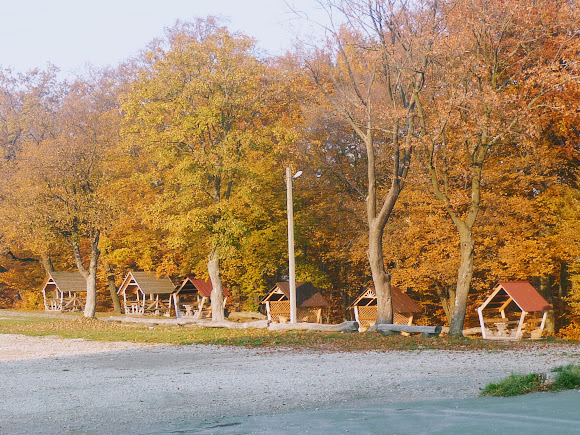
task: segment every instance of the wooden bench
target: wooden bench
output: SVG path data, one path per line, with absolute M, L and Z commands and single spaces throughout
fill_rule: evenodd
M 442 326 L 423 326 L 411 325 L 389 324 L 377 324 L 379 325 L 374 325 L 368 330 L 371 331 L 376 330 L 380 332 L 385 335 L 392 335 L 398 333 L 404 332 L 411 333 L 421 333 L 423 337 L 435 337 L 439 335 L 442 331 Z

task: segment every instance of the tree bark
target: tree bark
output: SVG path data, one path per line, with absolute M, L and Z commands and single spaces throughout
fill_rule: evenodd
M 560 298 L 564 298 L 567 296 L 568 284 L 569 277 L 568 264 L 565 262 L 561 262 L 561 266 L 559 284 L 559 296 Z
M 104 264 L 107 275 L 107 282 L 113 304 L 114 313 L 118 313 L 120 314 L 122 310 L 120 300 L 117 291 L 118 289 L 115 282 L 115 275 L 112 266 L 108 263 Z
M 100 236 L 100 232 L 96 231 L 91 240 L 91 249 L 90 260 L 88 268 L 84 265 L 82 256 L 79 245 L 78 238 L 73 238 L 71 241 L 74 256 L 77 267 L 82 276 L 86 279 L 87 285 L 86 289 L 87 293 L 86 301 L 84 311 L 84 316 L 90 318 L 95 318 L 96 312 L 96 296 L 97 288 L 96 281 L 98 260 L 100 255 L 100 251 L 98 247 Z
M 455 290 L 453 290 L 447 286 L 437 285 L 437 293 L 441 302 L 448 324 L 451 324 L 452 317 L 455 304 Z
M 473 271 L 474 239 L 472 233 L 472 228 L 464 223 L 462 223 L 458 226 L 460 237 L 460 252 L 461 258 L 457 281 L 455 301 L 450 328 L 449 334 L 456 336 L 463 336 L 463 330 L 468 298 Z
M 207 265 L 212 285 L 211 299 L 212 315 L 212 321 L 216 322 L 225 320 L 223 290 L 223 286 L 220 274 L 219 264 L 219 260 L 216 249 L 214 248 L 211 253 Z
M 393 315 L 391 291 L 391 275 L 385 271 L 382 241 L 383 230 L 371 228 L 369 232 L 369 249 L 368 253 L 370 266 L 377 299 L 377 324 L 384 323 L 390 324 L 393 323 Z
M 45 272 L 49 273 L 55 271 L 53 263 L 50 255 L 48 254 L 43 254 L 41 257 L 40 263 L 41 263 L 45 271 Z

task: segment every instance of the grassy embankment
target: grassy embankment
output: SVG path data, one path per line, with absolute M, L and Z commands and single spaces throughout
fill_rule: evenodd
M 547 381 L 546 374 L 535 373 L 523 375 L 521 374 L 512 374 L 507 378 L 497 383 L 491 383 L 487 385 L 481 393 L 482 396 L 508 397 L 537 392 L 550 391 L 559 391 L 580 388 L 580 365 L 571 365 L 557 367 L 551 371 L 557 374 L 552 381 Z
M 23 334 L 33 336 L 58 336 L 64 338 L 81 338 L 89 340 L 110 341 L 125 341 L 158 344 L 174 344 L 183 345 L 196 344 L 227 345 L 257 348 L 277 348 L 308 349 L 320 351 L 411 350 L 423 349 L 472 350 L 500 351 L 507 349 L 549 346 L 555 344 L 551 341 L 533 342 L 492 342 L 479 339 L 457 338 L 423 338 L 419 336 L 404 337 L 400 336 L 383 336 L 378 333 L 351 334 L 310 332 L 272 332 L 265 330 L 241 330 L 174 326 L 157 326 L 151 327 L 140 324 L 124 324 L 85 319 L 78 316 L 62 319 L 41 316 L 37 314 L 33 317 L 20 316 L 0 319 L 0 334 Z

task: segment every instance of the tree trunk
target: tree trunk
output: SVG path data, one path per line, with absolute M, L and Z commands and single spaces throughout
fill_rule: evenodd
M 97 290 L 96 281 L 96 268 L 86 277 L 87 285 L 87 295 L 86 302 L 84 310 L 84 317 L 95 318 L 96 312 L 96 288 Z
M 451 321 L 449 334 L 455 336 L 463 336 L 463 331 L 465 316 L 467 308 L 468 297 L 473 271 L 474 239 L 473 240 L 472 228 L 464 224 L 458 226 L 460 237 L 460 249 L 461 255 L 460 266 L 458 270 L 458 274 L 456 291 L 455 304 Z
M 217 253 L 215 249 L 213 249 L 207 265 L 212 285 L 211 299 L 212 317 L 212 321 L 224 321 L 225 319 L 224 309 L 223 286 L 220 274 L 219 263 L 219 258 L 217 257 Z
M 55 271 L 54 266 L 52 262 L 51 256 L 48 254 L 43 254 L 40 261 L 46 273 L 54 272 Z
M 377 324 L 384 323 L 389 324 L 393 324 L 393 315 L 391 291 L 391 275 L 385 271 L 384 262 L 382 242 L 382 230 L 370 227 L 369 230 L 369 249 L 368 253 L 370 266 L 377 299 Z
M 118 289 L 115 282 L 115 275 L 113 269 L 111 265 L 107 263 L 104 264 L 107 275 L 107 282 L 113 304 L 114 313 L 121 314 L 121 305 L 119 297 L 117 293 Z
M 564 299 L 567 295 L 568 283 L 569 279 L 568 264 L 565 262 L 561 262 L 560 278 L 559 283 L 559 298 Z
M 441 302 L 448 324 L 451 324 L 453 310 L 455 303 L 455 290 L 453 290 L 447 286 L 437 285 L 437 293 Z
M 96 295 L 97 287 L 96 283 L 98 259 L 100 255 L 100 251 L 98 247 L 100 237 L 100 233 L 98 230 L 94 235 L 91 241 L 91 249 L 90 260 L 88 268 L 84 265 L 79 244 L 78 237 L 74 237 L 70 242 L 73 248 L 73 252 L 76 264 L 79 271 L 86 280 L 87 284 L 86 288 L 87 292 L 86 301 L 84 311 L 84 316 L 90 318 L 95 318 L 96 310 Z
M 551 276 L 541 276 L 539 282 L 540 280 L 540 293 L 549 304 L 553 306 L 552 281 Z M 550 310 L 547 314 L 544 330 L 547 334 L 553 334 L 555 331 L 555 314 L 554 310 Z

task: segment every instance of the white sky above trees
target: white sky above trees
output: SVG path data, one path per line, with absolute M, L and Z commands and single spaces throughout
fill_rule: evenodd
M 163 35 L 163 28 L 172 26 L 177 19 L 185 21 L 210 15 L 225 17 L 229 22 L 228 27 L 232 30 L 239 30 L 257 39 L 260 47 L 271 54 L 283 54 L 286 50 L 291 49 L 295 34 L 313 32 L 304 21 L 296 19 L 284 0 L 101 0 L 97 1 L 77 0 L 7 0 L 2 2 L 0 33 L 0 67 L 22 72 L 38 67 L 45 67 L 49 62 L 59 67 L 65 75 L 82 71 L 87 64 L 99 66 L 114 65 L 135 55 L 152 40 Z M 325 16 L 316 0 L 286 0 L 315 19 L 320 20 Z

